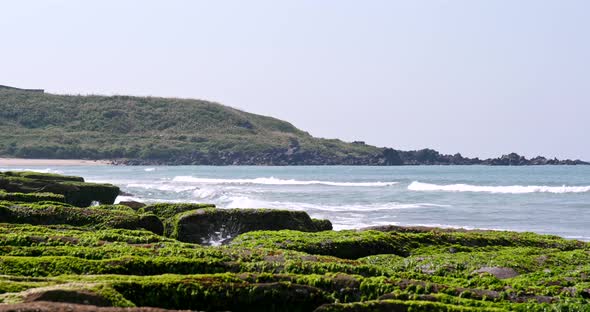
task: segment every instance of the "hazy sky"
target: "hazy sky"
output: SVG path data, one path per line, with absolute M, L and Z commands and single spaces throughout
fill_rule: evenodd
M 555 0 L 371 1 L 319 0 L 267 1 L 121 1 L 25 1 L 0 1 L 0 84 L 29 88 L 43 88 L 52 93 L 85 94 L 124 94 L 183 97 L 211 100 L 252 112 L 284 119 L 316 136 L 347 140 L 363 140 L 371 144 L 402 149 L 434 148 L 442 152 L 486 157 L 514 151 L 529 156 L 538 155 L 590 159 L 590 1 Z

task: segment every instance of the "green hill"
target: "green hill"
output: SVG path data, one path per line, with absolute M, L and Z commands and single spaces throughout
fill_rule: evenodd
M 120 96 L 81 96 L 57 95 L 0 87 L 0 155 L 24 158 L 70 158 L 122 160 L 127 163 L 183 164 L 357 164 L 380 164 L 384 163 L 383 149 L 363 144 L 346 143 L 339 140 L 318 139 L 286 122 L 273 118 L 249 113 L 215 103 L 197 100 L 169 98 Z
M 347 143 L 340 140 L 316 138 L 287 122 L 274 118 L 249 113 L 216 103 L 199 100 L 170 98 L 121 96 L 79 96 L 46 94 L 42 89 L 22 89 L 0 86 L 0 157 L 84 159 L 112 160 L 118 164 L 219 165 L 475 165 L 567 165 L 590 164 L 579 160 L 561 160 L 538 157 L 529 159 L 513 153 L 490 159 L 468 158 L 459 154 L 445 155 L 431 149 L 412 151 L 401 151 L 390 148 L 380 148 L 359 142 Z

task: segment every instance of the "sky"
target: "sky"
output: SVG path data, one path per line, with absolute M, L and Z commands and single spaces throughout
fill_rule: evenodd
M 193 98 L 213 101 L 251 112 L 284 119 L 315 136 L 350 141 L 361 140 L 370 144 L 406 150 L 429 148 L 452 154 L 459 152 L 465 156 L 494 157 L 513 152 L 528 156 L 590 159 L 590 145 L 587 140 L 590 128 L 590 1 L 577 0 L 409 0 L 405 1 L 387 0 L 303 0 L 129 1 L 0 0 L 0 84 L 26 88 L 42 88 L 51 93 L 68 94 L 120 94 Z

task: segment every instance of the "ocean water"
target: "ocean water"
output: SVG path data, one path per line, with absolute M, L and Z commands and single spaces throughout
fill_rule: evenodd
M 575 239 L 590 240 L 590 166 L 493 167 L 481 166 L 433 166 L 377 167 L 322 166 L 318 167 L 249 167 L 165 166 L 149 167 L 101 166 L 11 167 L 3 166 L 0 170 L 32 170 L 82 176 L 88 181 L 114 183 L 132 196 L 120 196 L 118 200 L 136 200 L 144 202 L 202 202 L 213 203 L 222 208 L 275 208 L 307 211 L 312 217 L 330 219 L 337 230 L 388 224 L 511 230 L 553 234 Z

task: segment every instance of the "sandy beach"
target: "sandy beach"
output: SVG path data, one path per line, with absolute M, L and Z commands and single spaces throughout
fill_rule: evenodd
M 109 161 L 101 160 L 92 160 L 70 159 L 31 159 L 9 158 L 0 158 L 0 166 L 78 166 L 101 165 L 107 165 L 111 163 Z

